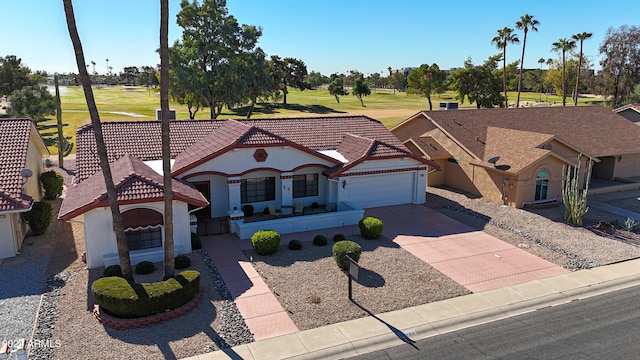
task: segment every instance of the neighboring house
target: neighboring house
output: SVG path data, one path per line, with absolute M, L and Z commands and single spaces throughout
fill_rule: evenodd
M 40 175 L 43 171 L 43 156 L 49 155 L 47 148 L 37 130 L 35 123 L 30 119 L 0 119 L 0 254 L 0 258 L 12 257 L 18 254 L 29 227 L 22 221 L 22 214 L 30 210 L 35 201 L 40 201 L 43 195 L 39 179 Z
M 174 179 L 174 237 L 176 253 L 190 252 L 189 213 L 197 214 L 202 222 L 208 219 L 230 219 L 230 229 L 242 238 L 250 237 L 256 227 L 276 229 L 282 233 L 353 224 L 362 218 L 363 208 L 400 204 L 425 202 L 427 168 L 438 168 L 434 162 L 414 155 L 378 121 L 363 116 L 246 120 L 171 121 L 171 141 L 172 175 Z M 132 264 L 144 260 L 160 261 L 162 253 L 162 190 L 160 123 L 147 121 L 103 123 L 102 127 L 123 213 L 132 222 L 125 225 L 131 251 Z M 117 262 L 117 249 L 101 173 L 91 126 L 84 126 L 77 131 L 76 185 L 69 189 L 59 214 L 60 220 L 70 220 L 83 213 L 87 248 L 87 263 L 90 268 Z M 314 204 L 325 205 L 333 213 L 249 223 L 244 223 L 242 207 L 250 204 L 259 212 L 268 207 L 283 211 L 301 202 L 308 207 Z
M 616 113 L 622 116 L 636 124 L 640 126 L 640 104 L 629 104 L 612 110 Z
M 478 195 L 509 206 L 520 207 L 532 202 L 542 202 L 554 199 L 561 201 L 563 165 L 576 163 L 578 154 L 583 154 L 583 161 L 590 157 L 594 162 L 592 177 L 608 180 L 638 181 L 640 174 L 640 128 L 609 110 L 595 107 L 557 107 L 506 109 L 488 109 L 453 111 L 421 111 L 390 130 L 414 153 L 439 163 L 442 170 L 429 176 L 428 184 L 433 186 L 444 185 Z

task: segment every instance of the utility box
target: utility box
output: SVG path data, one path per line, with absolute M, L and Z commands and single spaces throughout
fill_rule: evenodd
M 439 110 L 458 110 L 458 103 L 456 102 L 440 102 L 440 105 Z
M 174 109 L 170 109 L 169 112 L 169 120 L 176 120 L 176 112 Z M 159 121 L 161 120 L 161 109 L 156 109 L 156 120 Z

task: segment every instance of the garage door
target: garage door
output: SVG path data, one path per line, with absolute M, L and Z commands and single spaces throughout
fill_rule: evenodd
M 348 180 L 348 184 L 349 201 L 354 204 L 362 208 L 367 208 L 392 205 L 413 203 L 414 193 L 414 181 L 415 173 L 409 172 L 407 173 L 383 174 L 373 176 L 351 177 Z

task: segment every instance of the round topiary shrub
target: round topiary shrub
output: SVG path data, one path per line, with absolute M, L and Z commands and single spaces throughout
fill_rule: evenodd
M 107 267 L 106 267 L 103 272 L 103 277 L 122 277 L 122 271 L 120 265 L 112 265 Z
M 346 240 L 346 238 L 344 234 L 338 233 L 333 236 L 333 241 L 336 242 Z
M 155 266 L 153 262 L 147 261 L 142 261 L 135 266 L 135 271 L 136 273 L 141 275 L 148 274 L 152 273 L 155 269 Z
M 52 215 L 52 209 L 51 205 L 45 202 L 34 202 L 31 210 L 23 214 L 23 219 L 29 226 L 31 230 L 34 235 L 40 235 L 44 234 L 48 227 L 49 227 Z
M 290 240 L 288 244 L 288 248 L 291 250 L 299 250 L 302 248 L 302 244 L 300 240 Z
M 183 269 L 187 268 L 191 265 L 191 261 L 189 257 L 185 255 L 177 255 L 175 259 L 175 269 Z
M 44 198 L 48 200 L 53 200 L 58 198 L 62 193 L 64 180 L 61 174 L 53 170 L 45 172 L 40 175 L 40 180 L 42 184 L 45 193 Z
M 277 250 L 280 245 L 281 238 L 280 234 L 276 231 L 272 230 L 260 230 L 253 234 L 251 238 L 252 245 L 258 254 L 263 255 L 269 255 L 273 253 Z
M 198 250 L 202 248 L 202 245 L 201 240 L 198 234 L 194 233 L 191 233 L 191 244 L 192 250 Z
M 327 245 L 327 238 L 323 235 L 316 235 L 313 240 L 313 244 L 317 246 L 323 246 Z
M 243 215 L 249 217 L 252 216 L 254 213 L 254 208 L 252 205 L 248 204 L 243 206 L 242 207 L 242 212 L 245 214 Z
M 383 229 L 383 224 L 381 220 L 373 217 L 365 217 L 359 221 L 359 226 L 362 237 L 366 239 L 376 239 L 380 237 L 382 233 Z
M 91 291 L 95 300 L 101 308 L 111 315 L 122 318 L 134 318 L 147 316 L 160 313 L 180 307 L 195 297 L 199 290 L 200 284 L 200 272 L 192 270 L 187 270 L 165 281 L 154 283 L 137 284 L 118 277 L 105 277 L 92 282 Z
M 362 250 L 360 245 L 352 241 L 347 240 L 343 240 L 335 243 L 332 248 L 333 257 L 336 262 L 337 266 L 344 270 L 348 269 L 349 260 L 346 258 L 347 254 L 355 261 L 358 262 L 360 258 Z

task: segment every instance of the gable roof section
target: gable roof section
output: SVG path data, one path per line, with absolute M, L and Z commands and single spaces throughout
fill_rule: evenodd
M 452 155 L 436 140 L 431 136 L 427 134 L 423 134 L 422 136 L 416 137 L 412 137 L 406 141 L 413 143 L 420 152 L 425 156 L 427 156 L 431 159 L 437 159 L 448 158 Z
M 444 130 L 454 139 L 470 151 L 479 159 L 485 159 L 489 156 L 501 154 L 488 153 L 486 148 L 487 140 L 487 131 L 489 127 L 517 130 L 531 133 L 548 134 L 552 135 L 582 152 L 590 154 L 595 157 L 614 155 L 640 153 L 640 142 L 634 140 L 640 139 L 640 127 L 611 111 L 598 106 L 588 107 L 555 107 L 533 108 L 495 109 L 463 110 L 457 111 L 426 111 L 421 113 Z
M 31 206 L 32 198 L 22 192 L 22 185 L 23 179 L 20 172 L 26 167 L 27 157 L 30 139 L 40 143 L 34 145 L 43 153 L 48 154 L 48 151 L 32 120 L 27 118 L 15 118 L 13 119 L 0 119 L 0 212 L 5 211 L 13 211 L 27 209 Z
M 186 149 L 176 157 L 172 170 L 172 175 L 178 175 L 194 167 L 210 160 L 232 149 L 237 148 L 263 146 L 290 146 L 324 159 L 334 163 L 339 163 L 339 161 L 299 145 L 269 131 L 234 120 L 227 120 L 215 130 L 198 142 Z
M 402 143 L 383 125 L 378 121 L 365 116 L 336 116 L 334 117 L 286 118 L 251 120 L 237 120 L 237 122 L 258 128 L 305 148 L 316 151 L 337 148 L 347 132 L 367 138 L 379 140 L 402 149 L 406 149 Z M 161 142 L 160 121 L 129 121 L 125 122 L 109 122 L 101 123 L 110 163 L 128 153 L 145 161 L 161 159 Z M 175 159 L 178 155 L 210 134 L 228 120 L 190 120 L 188 121 L 172 121 L 170 125 L 171 139 L 171 157 Z M 77 129 L 77 164 L 76 181 L 81 182 L 100 170 L 99 159 L 97 155 L 94 135 L 91 124 Z M 246 139 L 246 146 L 257 140 L 257 134 Z
M 399 158 L 408 157 L 435 168 L 439 170 L 440 166 L 430 160 L 424 159 L 413 154 L 405 148 L 400 148 L 396 146 L 388 144 L 379 140 L 370 139 L 353 134 L 347 133 L 336 150 L 347 159 L 347 163 L 337 165 L 324 171 L 323 174 L 331 178 L 335 177 L 361 163 L 368 160 L 373 160 Z
M 118 199 L 120 204 L 149 202 L 154 201 L 161 201 L 163 197 L 163 176 L 157 173 L 143 162 L 142 160 L 128 154 L 126 154 L 110 165 Z M 81 183 L 69 188 L 59 213 L 58 218 L 66 221 L 95 208 L 108 206 L 108 199 L 102 171 L 94 174 Z M 174 199 L 198 206 L 206 206 L 208 202 L 199 191 L 187 183 L 174 179 L 172 185 Z
M 640 113 L 640 104 L 629 104 L 613 109 L 613 112 L 618 113 L 628 110 L 632 110 L 636 112 Z

